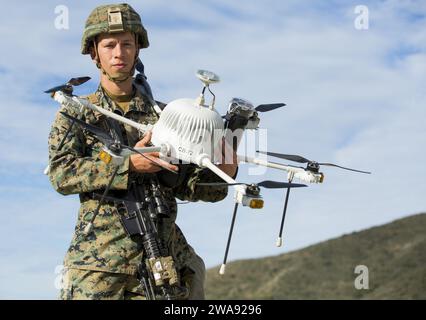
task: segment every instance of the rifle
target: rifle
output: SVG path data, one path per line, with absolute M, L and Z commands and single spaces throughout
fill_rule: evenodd
M 102 199 L 108 201 L 113 202 L 117 209 L 124 227 L 129 236 L 140 236 L 142 239 L 144 254 L 144 258 L 139 265 L 138 276 L 144 290 L 147 300 L 157 300 L 158 298 L 167 300 L 182 299 L 186 298 L 189 294 L 188 289 L 180 285 L 178 276 L 172 256 L 167 256 L 159 238 L 156 223 L 157 218 L 168 214 L 168 209 L 161 197 L 157 182 L 150 178 L 151 190 L 145 190 L 144 185 L 137 185 L 135 181 L 131 182 L 128 193 L 123 197 L 117 198 L 93 193 L 93 198 Z

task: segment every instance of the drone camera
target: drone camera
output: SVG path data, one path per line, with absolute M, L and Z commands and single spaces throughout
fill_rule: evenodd
M 263 199 L 251 199 L 249 203 L 249 207 L 253 209 L 262 209 L 264 205 L 264 203 Z

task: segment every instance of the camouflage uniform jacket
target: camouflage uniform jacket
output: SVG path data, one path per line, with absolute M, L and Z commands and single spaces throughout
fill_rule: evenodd
M 69 120 L 58 113 L 52 126 L 49 138 L 49 155 L 50 169 L 49 178 L 55 190 L 64 195 L 79 194 L 81 205 L 73 238 L 64 262 L 66 267 L 108 272 L 129 274 L 133 275 L 137 273 L 137 267 L 142 260 L 142 242 L 138 239 L 131 239 L 126 233 L 122 225 L 116 208 L 112 202 L 103 204 L 93 224 L 93 231 L 87 235 L 82 232 L 92 218 L 99 201 L 87 196 L 90 192 L 103 192 L 113 174 L 114 167 L 103 162 L 99 157 L 102 144 L 75 124 L 61 150 L 56 149 L 70 124 Z M 162 190 L 169 204 L 170 213 L 168 217 L 159 219 L 157 228 L 162 242 L 174 259 L 178 270 L 187 266 L 187 262 L 194 257 L 194 250 L 190 247 L 178 226 L 175 224 L 177 209 L 175 197 L 182 200 L 215 202 L 224 199 L 227 194 L 227 187 L 215 187 L 195 186 L 197 182 L 207 182 L 222 181 L 208 169 L 203 169 L 189 164 L 187 172 L 182 184 L 175 186 L 162 186 Z M 158 116 L 145 96 L 138 91 L 130 103 L 129 109 L 124 116 L 140 123 L 153 124 L 158 120 Z M 132 179 L 139 179 L 144 175 L 129 171 L 129 157 L 120 167 L 111 185 L 111 192 L 125 191 Z M 111 111 L 121 113 L 121 111 L 99 85 L 98 91 L 88 97 L 91 102 Z M 128 145 L 133 146 L 142 138 L 142 134 L 130 126 L 119 124 Z M 105 122 L 105 116 L 85 108 L 82 115 L 82 121 L 98 126 Z M 62 107 L 61 110 L 73 116 L 78 117 L 77 111 L 69 107 Z

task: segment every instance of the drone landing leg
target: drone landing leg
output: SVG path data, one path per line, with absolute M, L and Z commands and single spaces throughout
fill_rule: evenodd
M 107 195 L 113 181 L 118 171 L 119 167 L 117 165 L 110 180 L 108 183 L 108 185 L 105 190 L 101 198 L 98 203 L 98 205 L 94 213 L 92 218 L 84 230 L 84 234 L 87 235 L 90 233 L 93 227 L 93 223 L 96 217 L 99 212 L 101 206 L 106 195 Z
M 279 236 L 276 242 L 276 246 L 279 247 L 283 246 L 282 245 L 282 237 L 284 222 L 287 209 L 288 202 L 289 198 L 289 195 L 291 187 L 289 187 L 288 189 L 287 187 L 285 202 L 281 223 L 280 229 Z M 288 182 L 291 183 L 291 181 Z
M 229 249 L 230 245 L 230 242 L 232 237 L 233 229 L 235 221 L 237 211 L 238 207 L 238 203 L 235 203 L 235 205 L 232 220 L 230 228 L 230 230 L 227 243 L 224 259 L 220 269 L 219 274 L 223 275 L 225 272 L 226 263 Z

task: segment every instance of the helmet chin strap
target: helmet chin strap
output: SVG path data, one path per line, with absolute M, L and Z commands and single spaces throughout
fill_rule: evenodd
M 95 40 L 93 40 L 93 44 L 95 52 L 95 56 L 96 64 L 97 68 L 101 70 L 102 74 L 106 76 L 109 80 L 115 83 L 120 83 L 124 82 L 134 75 L 136 65 L 138 57 L 139 51 L 138 42 L 138 38 L 136 34 L 135 35 L 135 44 L 137 49 L 131 70 L 128 72 L 120 72 L 119 71 L 118 76 L 112 76 L 105 71 L 100 62 L 100 61 L 97 48 L 97 44 Z

